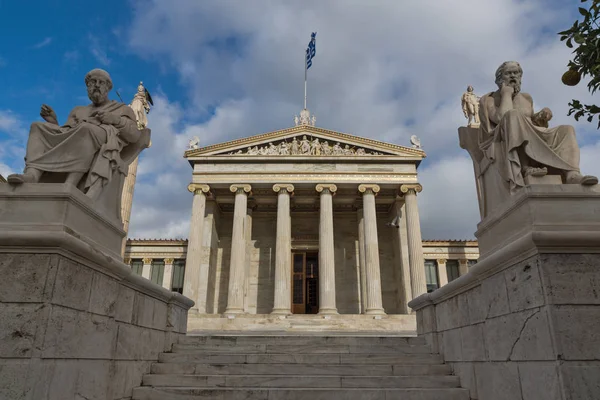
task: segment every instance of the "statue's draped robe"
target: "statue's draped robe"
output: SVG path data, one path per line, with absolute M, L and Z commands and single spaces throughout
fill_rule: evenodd
M 532 121 L 521 109 L 513 109 L 506 112 L 498 125 L 491 121 L 488 114 L 487 99 L 494 96 L 492 92 L 481 97 L 479 110 L 481 126 L 480 148 L 487 158 L 495 164 L 502 178 L 509 183 L 510 190 L 513 191 L 525 185 L 518 149 L 521 148 L 526 155 L 541 166 L 548 167 L 550 173 L 563 175 L 568 171 L 579 171 L 579 148 L 576 140 L 574 128 L 565 124 L 551 128 L 537 127 Z
M 149 143 L 149 131 L 138 131 L 133 110 L 125 104 L 114 101 L 110 101 L 98 108 L 92 105 L 76 107 L 72 110 L 65 125 L 61 126 L 45 122 L 34 122 L 31 127 L 26 153 L 26 168 L 32 167 L 45 172 L 40 182 L 50 181 L 45 175 L 51 176 L 55 173 L 65 173 L 80 172 L 86 174 L 79 186 L 84 191 L 95 184 L 99 184 L 104 188 L 97 202 L 109 210 L 112 216 L 120 220 L 120 204 L 112 199 L 121 199 L 120 192 L 129 165 Z M 91 114 L 98 111 L 108 112 L 121 116 L 121 125 L 116 126 L 103 124 Z

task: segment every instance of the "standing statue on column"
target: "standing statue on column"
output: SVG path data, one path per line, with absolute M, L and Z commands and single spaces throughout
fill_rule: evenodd
M 142 81 L 138 86 L 138 90 L 129 106 L 133 109 L 137 120 L 138 129 L 143 129 L 147 126 L 148 122 L 146 114 L 148 114 L 150 110 L 150 105 L 153 105 L 153 102 L 149 92 L 143 85 Z
M 468 127 L 480 127 L 479 112 L 479 99 L 473 91 L 473 87 L 469 85 L 466 92 L 462 95 L 461 100 L 462 109 L 465 117 L 468 119 Z

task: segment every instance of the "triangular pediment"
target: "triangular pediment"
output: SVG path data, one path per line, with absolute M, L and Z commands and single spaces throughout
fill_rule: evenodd
M 213 156 L 226 157 L 246 156 L 269 157 L 287 157 L 319 156 L 332 157 L 365 156 L 390 156 L 414 158 L 425 158 L 425 153 L 420 149 L 396 145 L 375 140 L 306 125 L 291 128 L 234 140 L 218 144 L 186 150 L 185 158 Z

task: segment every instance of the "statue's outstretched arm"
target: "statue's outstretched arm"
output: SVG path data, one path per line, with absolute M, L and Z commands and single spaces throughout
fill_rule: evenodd
M 49 106 L 45 104 L 43 104 L 40 111 L 40 115 L 46 122 L 54 124 L 59 125 L 55 111 Z

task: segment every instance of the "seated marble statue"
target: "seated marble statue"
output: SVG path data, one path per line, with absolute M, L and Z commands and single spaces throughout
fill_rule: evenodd
M 543 108 L 539 113 L 534 113 L 532 96 L 520 91 L 523 72 L 518 62 L 509 61 L 504 63 L 496 70 L 496 80 L 499 90 L 482 96 L 479 107 L 482 135 L 480 148 L 488 159 L 494 162 L 502 178 L 509 183 L 511 192 L 525 185 L 524 178 L 528 176 L 540 177 L 547 174 L 560 175 L 563 183 L 572 184 L 593 185 L 598 183 L 598 177 L 581 174 L 579 169 L 580 157 L 580 150 L 576 140 L 575 132 L 572 126 L 564 125 L 548 128 L 548 122 L 552 117 L 552 112 L 547 108 Z
M 55 112 L 48 105 L 42 105 L 40 114 L 46 122 L 34 122 L 31 126 L 26 150 L 24 174 L 12 174 L 6 178 L 9 184 L 35 183 L 40 182 L 69 183 L 77 187 L 97 202 L 114 203 L 114 208 L 118 206 L 124 178 L 127 174 L 129 165 L 149 143 L 149 130 L 139 130 L 133 110 L 125 104 L 107 98 L 113 82 L 106 70 L 94 69 L 85 75 L 88 96 L 92 103 L 86 106 L 77 106 L 71 111 L 65 124 L 60 126 Z M 120 212 L 116 211 L 116 215 L 120 220 Z M 111 199 L 104 200 L 105 196 Z

